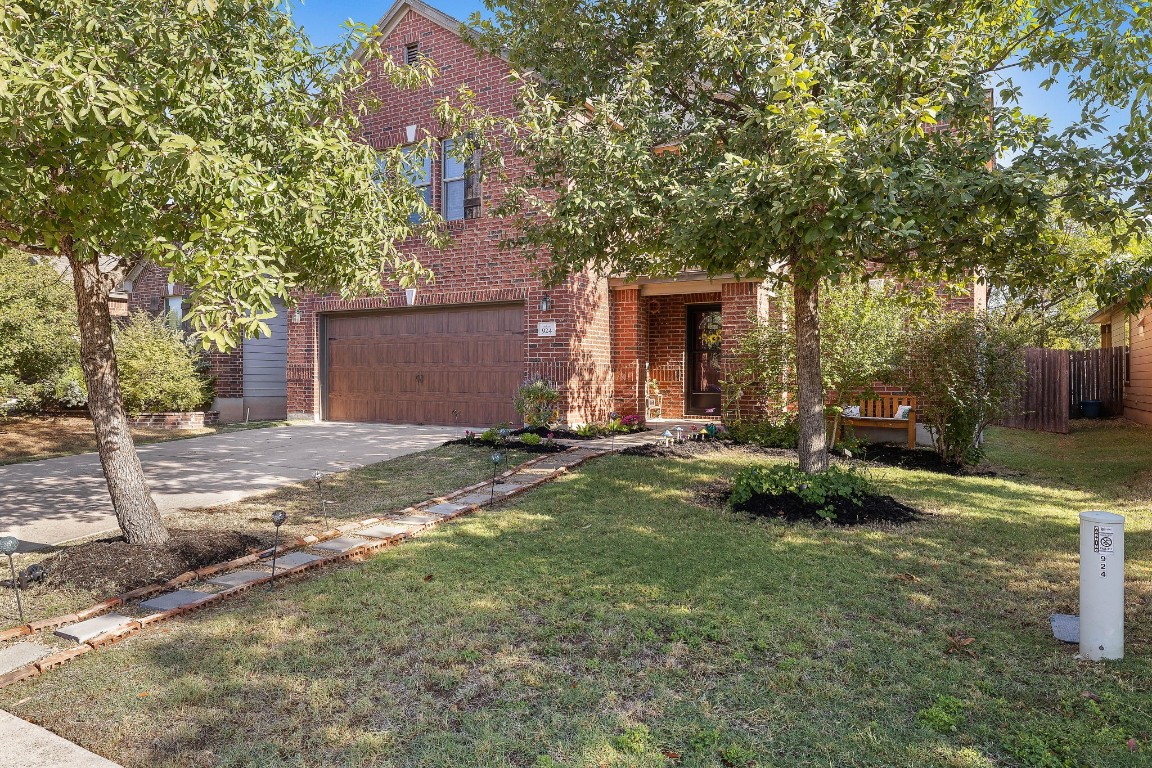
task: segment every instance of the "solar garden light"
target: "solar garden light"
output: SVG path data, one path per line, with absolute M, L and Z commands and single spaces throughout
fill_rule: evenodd
M 610 436 L 611 442 L 610 447 L 613 451 L 616 433 L 614 422 L 619 419 L 619 415 L 616 411 L 609 412 L 609 427 L 611 432 Z
M 313 475 L 313 479 L 316 484 L 318 493 L 318 506 L 324 525 L 324 529 L 328 530 L 328 523 L 326 513 L 325 501 L 323 496 L 322 485 L 324 474 L 317 470 Z
M 508 441 L 511 433 L 508 428 L 501 428 L 498 433 L 502 442 L 506 444 Z
M 13 556 L 16 552 L 19 546 L 19 540 L 11 536 L 0 537 L 0 552 L 6 555 L 9 561 L 12 587 L 15 595 L 18 611 L 20 623 L 24 624 L 25 622 L 19 588 L 13 561 Z
M 275 510 L 272 515 L 272 521 L 275 527 L 273 554 L 272 555 L 272 573 L 269 586 L 270 592 L 274 587 L 274 583 L 276 572 L 276 565 L 278 553 L 278 542 L 279 528 L 283 525 L 286 520 L 286 513 L 282 510 Z
M 491 459 L 493 470 L 490 497 L 490 504 L 494 499 L 494 487 L 496 483 L 496 476 L 498 468 L 503 459 L 503 455 L 498 451 L 492 453 Z

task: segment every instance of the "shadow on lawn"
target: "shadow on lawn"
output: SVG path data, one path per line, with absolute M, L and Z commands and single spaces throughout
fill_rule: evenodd
M 688 488 L 716 468 L 686 462 L 611 459 L 366 562 L 273 592 L 254 592 L 233 608 L 214 611 L 78 663 L 129 670 L 80 698 L 92 717 L 122 721 L 114 753 L 131 765 L 665 765 L 662 751 L 680 753 L 682 765 L 722 765 L 722 750 L 746 749 L 766 765 L 947 763 L 930 759 L 955 748 L 954 737 L 931 731 L 915 717 L 940 696 L 979 690 L 985 698 L 966 726 L 977 744 L 1010 744 L 1011 734 L 994 729 L 1015 715 L 1074 729 L 1079 720 L 1060 706 L 1072 652 L 1052 640 L 1042 617 L 1074 591 L 1075 558 L 1046 554 L 1066 539 L 1075 547 L 1075 526 L 1057 513 L 1070 500 L 1065 493 L 996 480 L 903 478 L 894 490 L 907 497 L 960 509 L 902 527 L 855 529 L 764 523 L 686 503 Z M 1114 667 L 1096 681 L 1088 671 L 1070 683 L 1096 690 L 1140 685 L 1148 667 Z M 651 744 L 632 757 L 614 740 L 637 723 L 651 728 Z M 68 736 L 68 709 L 36 701 L 37 718 Z M 949 654 L 949 636 L 974 635 L 977 657 Z M 1146 619 L 1129 628 L 1133 642 L 1147 647 L 1152 629 Z M 85 677 L 75 665 L 37 682 Z M 53 697 L 77 698 L 65 682 L 48 683 Z M 1148 553 L 1148 531 L 1133 536 L 1134 551 Z M 1041 515 L 1013 515 L 1026 504 L 1050 510 Z

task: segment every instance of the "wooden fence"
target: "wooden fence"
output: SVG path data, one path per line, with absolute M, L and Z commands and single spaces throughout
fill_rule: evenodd
M 1084 400 L 1098 400 L 1102 402 L 1101 414 L 1107 416 L 1122 414 L 1128 348 L 1119 347 L 1073 352 L 1032 347 L 1026 350 L 1026 380 L 1017 399 L 1013 402 L 1009 410 L 1012 415 L 1000 422 L 1003 426 L 1040 431 L 1068 433 L 1070 419 L 1081 416 L 1080 403 Z
M 1101 413 L 1105 416 L 1122 416 L 1128 350 L 1125 346 L 1070 352 L 1070 414 L 1073 419 L 1080 415 L 1080 403 L 1084 400 L 1096 400 L 1102 402 Z
M 1025 362 L 1027 375 L 1018 397 L 1011 405 L 1008 412 L 1012 415 L 1000 422 L 1003 426 L 1040 431 L 1067 433 L 1070 413 L 1070 384 L 1069 369 L 1070 357 L 1068 351 L 1037 348 L 1027 348 Z

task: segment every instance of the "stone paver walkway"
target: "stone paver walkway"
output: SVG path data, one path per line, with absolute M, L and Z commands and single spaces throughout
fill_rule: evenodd
M 138 589 L 74 616 L 45 620 L 1 633 L 10 635 L 8 646 L 0 645 L 0 688 L 32 677 L 151 625 L 224 600 L 272 580 L 273 559 L 270 552 L 239 559 L 228 566 L 213 566 L 180 576 L 163 585 Z M 317 537 L 310 537 L 304 548 L 275 554 L 276 579 L 285 578 L 334 563 L 370 554 L 488 504 L 491 497 L 497 501 L 544 482 L 586 460 L 604 454 L 604 450 L 582 446 L 557 454 L 547 455 L 504 473 L 495 485 L 477 484 L 385 517 L 347 524 Z M 54 647 L 27 641 L 33 634 Z

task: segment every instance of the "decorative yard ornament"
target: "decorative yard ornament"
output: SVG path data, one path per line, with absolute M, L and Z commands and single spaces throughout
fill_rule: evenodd
M 503 459 L 502 453 L 498 451 L 492 453 L 491 460 L 493 470 L 490 497 L 490 503 L 494 498 L 494 489 L 496 482 L 496 476 L 498 468 Z
M 668 446 L 672 445 L 671 444 L 673 435 L 671 431 L 666 429 L 662 434 L 663 439 L 663 443 Z
M 615 437 L 616 435 L 615 422 L 620 418 L 618 413 L 614 411 L 609 413 L 610 444 L 610 448 L 614 450 Z
M 270 579 L 269 588 L 270 592 L 274 588 L 278 550 L 279 528 L 286 522 L 286 513 L 282 510 L 275 510 L 272 515 L 272 521 L 275 527 L 274 542 L 272 557 L 272 574 Z
M 19 587 L 13 560 L 13 556 L 19 548 L 19 540 L 11 536 L 0 537 L 0 553 L 6 555 L 9 561 L 12 588 L 14 592 L 18 610 L 19 619 L 21 624 L 25 623 Z
M 677 442 L 683 442 L 683 437 L 684 429 L 682 425 L 677 425 L 675 428 Z

